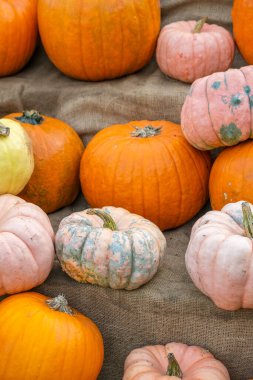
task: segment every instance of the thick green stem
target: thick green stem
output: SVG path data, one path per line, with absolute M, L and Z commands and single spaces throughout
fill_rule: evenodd
M 91 209 L 87 211 L 87 214 L 91 215 L 95 215 L 99 217 L 103 220 L 104 224 L 103 227 L 106 228 L 113 230 L 111 231 L 115 231 L 117 230 L 117 226 L 115 222 L 112 217 L 108 214 L 102 211 L 95 209 Z
M 247 237 L 253 239 L 253 216 L 250 205 L 248 202 L 243 202 L 242 205 L 243 220 L 243 224 Z
M 179 365 L 173 353 L 169 353 L 168 356 L 168 369 L 166 375 L 169 376 L 175 376 L 181 379 L 182 379 L 183 375 Z
M 74 313 L 72 309 L 68 306 L 68 302 L 64 295 L 58 295 L 57 297 L 46 300 L 47 305 L 53 310 L 65 313 L 69 315 L 74 315 Z
M 193 33 L 200 33 L 204 25 L 207 20 L 207 17 L 205 17 L 203 18 L 197 22 L 196 23 L 196 24 L 192 32 Z
M 23 112 L 22 116 L 18 117 L 16 117 L 16 120 L 33 125 L 41 125 L 44 120 L 44 119 L 40 114 L 38 111 L 34 110 L 29 110 L 31 111 L 23 111 Z
M 10 135 L 10 128 L 7 127 L 1 123 L 0 124 L 0 136 L 2 136 L 6 137 Z
M 143 128 L 138 127 L 134 127 L 135 129 L 135 131 L 131 133 L 131 136 L 134 137 L 139 137 L 144 138 L 156 136 L 160 134 L 162 129 L 162 127 L 159 127 L 155 128 L 152 126 L 146 126 Z

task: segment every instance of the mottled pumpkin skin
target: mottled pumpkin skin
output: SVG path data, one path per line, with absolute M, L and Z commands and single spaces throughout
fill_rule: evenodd
M 62 207 L 69 205 L 74 201 L 80 190 L 79 173 L 80 162 L 84 147 L 80 138 L 73 128 L 60 120 L 42 115 L 43 119 L 42 123 L 38 125 L 32 125 L 26 122 L 19 121 L 26 131 L 32 141 L 34 155 L 35 165 L 34 171 L 30 180 L 25 188 L 19 195 L 22 198 L 39 206 L 47 213 L 53 212 Z M 15 113 L 5 117 L 16 120 L 23 115 L 20 113 Z
M 206 77 L 197 80 L 193 83 L 182 109 L 181 118 L 182 130 L 187 140 L 195 147 L 202 150 L 207 150 L 219 147 L 235 145 L 247 139 L 252 138 L 253 122 L 253 66 L 247 66 L 240 69 L 230 69 L 225 72 L 216 73 Z
M 86 282 L 116 289 L 122 289 L 133 290 L 148 282 L 156 273 L 161 263 L 166 247 L 166 240 L 163 234 L 154 224 L 140 216 L 132 214 L 122 208 L 106 207 L 101 210 L 112 217 L 116 224 L 118 230 L 114 231 L 108 228 L 103 228 L 103 222 L 97 215 L 90 215 L 85 211 L 75 213 L 62 220 L 56 235 L 56 251 L 63 270 L 76 280 L 80 282 Z
M 233 5 L 232 13 L 233 27 L 233 34 L 240 52 L 248 64 L 253 64 L 253 4 L 251 0 L 234 0 Z
M 103 342 L 101 334 L 96 324 L 73 308 L 74 315 L 69 315 L 49 308 L 46 302 L 50 298 L 36 292 L 29 292 L 8 297 L 0 303 L 0 336 L 1 342 L 0 353 L 1 357 L 0 366 L 0 379 L 6 380 L 96 380 L 102 366 L 103 358 Z
M 164 74 L 188 83 L 191 83 L 197 79 L 209 75 L 218 71 L 223 71 L 228 69 L 233 61 L 235 48 L 233 39 L 230 33 L 224 28 L 214 24 L 212 25 L 205 23 L 201 31 L 197 33 L 192 33 L 196 25 L 196 21 L 180 21 L 164 26 L 159 36 L 156 53 L 156 57 L 159 67 Z
M 92 139 L 84 153 L 81 161 L 80 176 L 83 193 L 90 206 L 99 208 L 109 205 L 123 208 L 149 219 L 163 230 L 176 227 L 191 219 L 203 206 L 208 198 L 208 183 L 210 167 L 210 156 L 193 148 L 183 137 L 180 126 L 170 122 L 162 121 L 133 121 L 128 124 L 111 126 L 101 131 Z M 140 128 L 147 126 L 162 127 L 160 134 L 152 137 L 144 138 L 131 136 L 136 126 Z
M 15 73 L 22 69 L 32 56 L 36 45 L 37 37 L 37 1 L 33 0 L 0 0 L 0 7 L 1 20 L 0 27 L 0 77 L 10 75 Z
M 213 356 L 209 351 L 197 346 L 188 346 L 182 343 L 170 343 L 164 346 L 160 345 L 150 346 L 134 349 L 128 356 L 125 362 L 125 370 L 123 380 L 179 380 L 180 378 L 176 376 L 170 376 L 166 375 L 168 364 L 168 357 L 169 353 L 173 353 L 182 371 L 184 380 L 230 380 L 228 372 L 224 365 Z
M 50 59 L 60 71 L 71 77 L 84 80 L 93 81 L 116 78 L 137 71 L 149 62 L 154 51 L 160 28 L 160 0 L 108 0 L 104 1 L 98 0 L 87 0 L 83 1 L 73 0 L 38 0 L 38 16 L 40 35 L 45 49 Z

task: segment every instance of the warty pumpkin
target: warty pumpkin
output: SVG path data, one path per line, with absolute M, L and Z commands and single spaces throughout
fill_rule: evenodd
M 41 207 L 46 213 L 50 213 L 56 210 L 72 203 L 78 194 L 80 189 L 79 174 L 80 161 L 84 148 L 82 141 L 74 129 L 64 122 L 58 119 L 39 114 L 36 110 L 7 115 L 6 118 L 17 121 L 23 126 L 32 141 L 35 164 L 33 173 L 27 185 L 19 195 L 20 197 Z
M 0 295 L 17 293 L 28 290 L 44 282 L 52 269 L 55 254 L 54 247 L 54 233 L 48 217 L 38 206 L 26 202 L 22 199 L 13 195 L 0 195 L 0 291 Z
M 129 211 L 142 216 L 156 224 L 162 230 L 176 227 L 191 219 L 202 207 L 208 199 L 208 184 L 210 165 L 210 156 L 204 152 L 196 151 L 183 137 L 180 126 L 173 123 L 162 121 L 133 121 L 127 124 L 110 126 L 101 131 L 92 139 L 84 153 L 81 162 L 80 175 L 82 191 L 90 206 L 94 208 L 100 208 L 108 205 L 125 208 Z
M 159 36 L 156 52 L 156 58 L 160 69 L 166 75 L 191 84 L 195 80 L 219 71 L 223 71 L 229 68 L 233 60 L 235 47 L 233 39 L 230 33 L 222 27 L 214 24 L 211 25 L 205 22 L 206 18 L 197 21 L 182 21 L 174 22 L 163 27 Z
M 240 69 L 230 69 L 225 72 L 215 73 L 209 76 L 196 80 L 192 85 L 189 93 L 185 101 L 182 109 L 181 118 L 182 130 L 187 140 L 195 147 L 202 150 L 207 150 L 219 147 L 235 145 L 247 139 L 252 138 L 253 122 L 253 66 L 247 66 Z
M 160 345 L 150 346 L 135 349 L 130 353 L 125 362 L 125 370 L 123 380 L 177 380 L 181 379 L 188 380 L 230 380 L 229 373 L 223 364 L 215 358 L 209 351 L 197 346 L 188 346 L 182 343 L 170 343 L 164 346 Z
M 185 257 L 187 270 L 197 288 L 213 300 L 218 307 L 227 310 L 237 310 L 241 308 L 253 308 L 253 275 L 252 254 L 253 248 L 252 244 L 253 234 L 253 217 L 252 213 L 253 207 L 250 203 L 240 201 L 235 203 L 230 203 L 225 206 L 219 211 L 209 211 L 195 223 L 193 227 L 190 240 Z
M 8 193 L 16 195 L 23 189 L 29 180 L 34 170 L 34 160 L 32 144 L 30 138 L 17 120 L 13 121 L 6 119 L 0 119 L 0 190 L 0 194 L 6 194 Z
M 29 292 L 8 297 L 0 303 L 0 338 L 1 342 L 0 353 L 1 357 L 0 366 L 0 378 L 6 380 L 36 380 L 96 380 L 102 366 L 104 352 L 102 336 L 97 326 L 88 318 L 69 306 L 66 298 L 62 295 L 52 298 L 33 292 Z
M 71 0 L 38 0 L 38 16 L 40 36 L 45 49 L 50 59 L 58 69 L 68 76 L 78 79 L 93 81 L 116 78 L 137 71 L 149 62 L 154 51 L 160 28 L 160 0 L 123 0 L 119 1 L 111 0 L 102 1 L 98 0 L 87 0 L 83 1 Z
M 164 254 L 166 246 L 166 240 L 163 234 L 154 224 L 140 216 L 132 214 L 122 208 L 108 207 L 101 209 L 90 209 L 80 212 L 74 213 L 62 220 L 56 235 L 56 252 L 63 269 L 71 277 L 80 282 L 86 282 L 116 289 L 122 289 L 133 290 L 148 282 L 155 274 L 161 264 Z

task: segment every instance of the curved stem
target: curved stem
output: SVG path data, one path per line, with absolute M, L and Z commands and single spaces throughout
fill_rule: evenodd
M 247 237 L 253 239 L 253 216 L 250 205 L 248 202 L 243 202 L 242 205 L 243 220 L 243 224 Z
M 166 375 L 169 376 L 175 376 L 181 379 L 182 379 L 183 375 L 179 365 L 173 353 L 169 353 L 168 356 L 168 367 Z
M 155 128 L 152 126 L 146 126 L 142 128 L 138 127 L 134 127 L 135 129 L 135 131 L 131 133 L 131 136 L 135 137 L 139 137 L 143 138 L 152 137 L 160 134 L 162 129 L 162 127 L 159 127 Z
M 33 125 L 41 125 L 44 120 L 44 119 L 40 114 L 38 111 L 34 110 L 29 110 L 31 111 L 23 111 L 23 112 L 22 116 L 18 117 L 16 117 L 16 120 Z
M 205 17 L 203 18 L 197 22 L 196 23 L 196 24 L 192 32 L 193 33 L 200 33 L 204 25 L 207 20 L 207 17 Z
M 0 124 L 0 136 L 2 136 L 6 137 L 10 135 L 10 128 L 7 127 L 1 123 Z
M 57 295 L 59 296 L 46 300 L 47 305 L 53 310 L 65 313 L 69 315 L 74 315 L 74 313 L 70 306 L 69 308 L 68 302 L 64 295 Z
M 104 224 L 103 226 L 104 228 L 108 228 L 112 230 L 112 231 L 116 231 L 117 230 L 117 226 L 115 222 L 112 217 L 108 214 L 102 211 L 95 209 L 91 209 L 87 211 L 87 214 L 91 215 L 95 215 L 99 217 L 103 220 Z

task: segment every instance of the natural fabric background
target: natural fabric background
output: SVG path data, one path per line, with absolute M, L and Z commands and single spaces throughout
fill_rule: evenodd
M 132 349 L 148 344 L 160 344 L 175 341 L 199 345 L 208 349 L 227 366 L 232 380 L 246 380 L 253 376 L 253 311 L 245 310 L 234 312 L 225 312 L 214 306 L 212 302 L 194 287 L 185 269 L 184 257 L 193 221 L 180 228 L 166 233 L 168 247 L 164 264 L 157 276 L 147 285 L 138 290 L 130 292 L 105 289 L 90 285 L 79 284 L 63 273 L 57 263 L 47 281 L 36 290 L 50 296 L 64 293 L 71 305 L 91 318 L 97 323 L 103 335 L 105 344 L 105 361 L 99 380 L 118 380 L 122 379 L 124 360 Z M 86 142 L 99 130 L 113 123 L 122 123 L 136 119 L 166 119 L 179 123 L 182 104 L 189 89 L 188 85 L 166 78 L 159 70 L 154 60 L 145 68 L 136 74 L 120 79 L 98 83 L 92 83 L 76 81 L 63 76 L 48 60 L 42 50 L 38 48 L 30 64 L 18 75 L 0 80 L 0 116 L 25 109 L 37 109 L 41 112 L 64 120 L 72 125 Z M 198 19 L 207 15 L 210 23 L 217 23 L 231 30 L 231 14 L 232 1 L 228 0 L 161 0 L 163 25 L 178 20 Z M 61 219 L 72 212 L 88 207 L 81 194 L 75 204 L 49 216 L 56 230 Z M 237 68 L 246 64 L 237 52 L 233 66 Z

